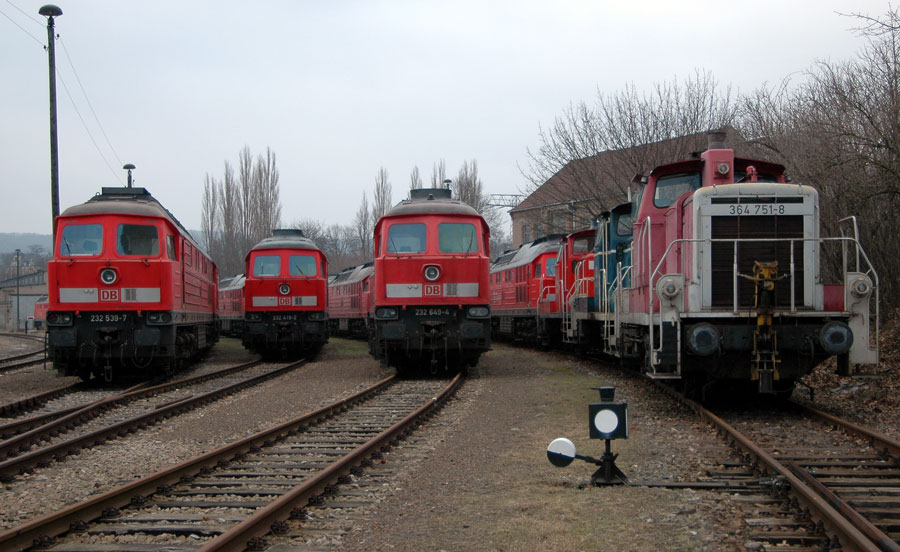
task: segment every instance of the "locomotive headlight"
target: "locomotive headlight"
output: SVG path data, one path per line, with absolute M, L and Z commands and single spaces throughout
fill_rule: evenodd
M 72 314 L 67 312 L 49 312 L 46 319 L 48 325 L 61 326 L 66 326 L 72 324 Z
M 167 324 L 172 321 L 172 317 L 171 313 L 167 312 L 150 312 L 147 316 L 147 320 L 148 324 Z
M 467 313 L 467 318 L 486 318 L 490 316 L 490 311 L 489 307 L 483 306 L 474 306 L 468 308 Z
M 682 283 L 680 279 L 672 275 L 661 277 L 661 279 L 657 282 L 657 292 L 661 297 L 665 297 L 667 299 L 674 299 L 682 290 Z
M 724 176 L 728 174 L 730 170 L 730 167 L 728 163 L 722 162 L 717 167 L 717 171 L 720 175 Z
M 320 321 L 325 320 L 327 314 L 323 311 L 312 311 L 314 312 L 309 312 L 308 316 L 308 320 L 313 321 Z
M 424 275 L 427 280 L 432 281 L 436 281 L 440 276 L 440 270 L 438 266 L 432 265 L 427 265 L 424 270 Z
M 114 269 L 110 268 L 106 268 L 101 271 L 100 276 L 102 282 L 107 285 L 111 285 L 116 282 L 117 278 L 117 273 Z
M 397 308 L 391 307 L 380 307 L 375 309 L 375 317 L 381 319 L 396 319 L 398 316 L 398 312 Z
M 851 294 L 858 298 L 864 297 L 870 293 L 872 288 L 871 282 L 866 276 L 861 276 L 851 281 L 850 288 Z
M 291 289 L 289 285 L 285 283 L 282 283 L 279 287 L 279 291 L 282 295 L 286 295 L 290 293 Z

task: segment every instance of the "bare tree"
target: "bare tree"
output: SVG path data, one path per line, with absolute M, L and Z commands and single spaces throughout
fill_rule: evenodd
M 445 187 L 443 183 L 446 179 L 446 173 L 445 162 L 442 158 L 441 160 L 433 165 L 431 180 L 431 188 L 440 188 Z
M 388 172 L 384 167 L 381 167 L 378 172 L 375 183 L 375 188 L 373 196 L 372 215 L 372 219 L 377 222 L 392 206 L 392 189 Z
M 421 189 L 423 186 L 423 182 L 419 171 L 418 166 L 414 166 L 411 172 L 410 177 L 410 189 Z
M 224 277 L 244 272 L 244 257 L 254 244 L 271 234 L 272 229 L 280 225 L 281 211 L 278 173 L 275 154 L 268 148 L 265 156 L 260 155 L 254 164 L 249 148 L 245 146 L 239 153 L 239 167 L 237 177 L 229 161 L 224 162 L 224 177 L 220 182 L 207 174 L 204 186 L 203 213 L 202 227 L 210 254 L 218 266 L 220 275 Z
M 373 226 L 372 212 L 369 206 L 366 194 L 364 192 L 360 205 L 355 217 L 354 226 L 359 247 L 358 254 L 363 258 L 365 262 L 372 260 L 374 254 L 372 241 L 373 241 Z
M 744 107 L 744 128 L 746 133 L 791 169 L 794 180 L 817 187 L 821 198 L 821 218 L 829 234 L 835 234 L 838 221 L 853 214 L 857 217 L 862 245 L 880 274 L 893 274 L 900 270 L 900 242 L 896 238 L 896 213 L 900 207 L 900 92 L 900 17 L 895 9 L 880 18 L 859 17 L 865 24 L 862 30 L 868 42 L 856 59 L 841 63 L 822 61 L 805 73 L 803 81 L 793 88 L 788 81 L 773 90 L 764 89 L 747 98 Z M 900 283 L 894 278 L 881 277 L 881 298 L 888 308 L 900 307 Z M 839 251 L 826 249 L 833 266 L 840 263 Z
M 687 157 L 691 152 L 702 150 L 706 142 L 705 131 L 733 126 L 738 105 L 732 100 L 730 88 L 721 89 L 710 73 L 698 72 L 681 84 L 678 80 L 657 84 L 650 93 L 639 93 L 634 84 L 626 86 L 623 91 L 609 95 L 598 92 L 594 107 L 584 103 L 572 105 L 548 128 L 540 128 L 539 135 L 541 145 L 536 151 L 528 150 L 529 166 L 523 172 L 532 184 L 528 192 L 532 193 L 553 178 L 556 185 L 545 188 L 546 201 L 563 203 L 575 199 L 585 202 L 592 216 L 612 207 L 625 199 L 630 181 L 635 174 L 645 174 L 658 164 Z

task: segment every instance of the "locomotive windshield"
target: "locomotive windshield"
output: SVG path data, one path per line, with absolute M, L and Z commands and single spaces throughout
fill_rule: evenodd
M 289 271 L 291 276 L 315 276 L 317 272 L 316 262 L 314 257 L 310 255 L 289 255 Z
M 280 257 L 277 255 L 257 255 L 254 260 L 253 269 L 253 276 L 276 276 L 280 275 Z
M 478 251 L 478 242 L 474 225 L 470 223 L 440 223 L 438 228 L 439 240 L 439 251 L 443 253 L 469 253 Z
M 102 246 L 103 230 L 101 224 L 71 224 L 64 227 L 60 238 L 59 251 L 60 256 L 95 256 L 101 253 Z
M 425 251 L 426 243 L 426 228 L 424 223 L 409 223 L 407 224 L 394 224 L 389 228 L 388 237 L 387 252 L 392 253 L 420 253 Z
M 117 243 L 117 254 L 122 255 L 147 256 L 155 256 L 159 254 L 159 237 L 158 230 L 155 226 L 149 225 L 127 224 L 120 224 L 117 228 L 116 245 Z
M 669 206 L 677 200 L 682 194 L 701 188 L 701 177 L 699 172 L 689 172 L 662 176 L 657 179 L 654 200 L 654 205 L 660 208 Z

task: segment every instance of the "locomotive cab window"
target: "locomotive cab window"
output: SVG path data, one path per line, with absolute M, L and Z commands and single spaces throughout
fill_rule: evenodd
M 316 262 L 314 257 L 310 255 L 289 255 L 289 272 L 291 276 L 315 276 L 317 272 Z
M 479 247 L 474 224 L 468 223 L 440 223 L 438 227 L 439 247 L 439 251 L 443 253 L 468 253 L 477 252 Z
M 277 255 L 259 255 L 255 257 L 253 267 L 253 276 L 280 276 L 280 257 Z
M 119 255 L 134 256 L 144 256 L 146 257 L 159 255 L 159 236 L 158 229 L 154 226 L 150 225 L 130 224 L 120 224 L 117 228 L 116 242 L 117 246 L 117 252 Z
M 679 197 L 688 192 L 699 189 L 701 185 L 701 178 L 699 172 L 692 172 L 661 176 L 656 182 L 656 186 L 654 196 L 654 206 L 660 208 L 667 207 L 673 204 Z
M 588 237 L 578 238 L 573 241 L 572 248 L 574 254 L 580 254 L 587 253 L 593 250 L 594 242 L 594 236 L 590 236 Z
M 407 224 L 395 224 L 390 227 L 388 231 L 387 248 L 387 253 L 421 253 L 425 251 L 426 243 L 426 228 L 424 223 L 409 223 Z
M 101 224 L 70 224 L 63 229 L 60 240 L 59 249 L 60 256 L 95 256 L 100 254 L 102 249 L 103 230 Z
M 546 265 L 546 274 L 549 276 L 556 276 L 556 259 L 548 259 Z

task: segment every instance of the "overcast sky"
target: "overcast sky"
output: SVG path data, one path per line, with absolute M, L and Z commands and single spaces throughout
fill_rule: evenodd
M 816 60 L 848 61 L 864 44 L 850 29 L 857 23 L 837 13 L 861 12 L 880 17 L 888 8 L 887 2 L 867 0 L 641 1 L 286 1 L 184 1 L 124 2 L 120 0 L 57 1 L 64 14 L 56 19 L 61 210 L 87 200 L 104 186 L 125 185 L 124 163 L 134 163 L 136 185 L 146 187 L 189 228 L 200 229 L 204 175 L 222 178 L 224 161 L 236 164 L 239 150 L 247 145 L 255 156 L 270 148 L 277 155 L 284 225 L 309 217 L 326 223 L 350 224 L 365 192 L 370 197 L 379 167 L 389 170 L 395 202 L 405 198 L 411 170 L 417 164 L 427 187 L 434 162 L 444 158 L 449 176 L 453 177 L 464 160 L 477 160 L 486 193 L 520 193 L 528 186 L 519 169 L 528 165 L 526 150 L 537 148 L 539 125 L 549 126 L 570 102 L 593 101 L 598 91 L 614 94 L 630 82 L 647 91 L 656 83 L 683 80 L 699 70 L 710 71 L 722 84 L 744 93 L 810 68 Z M 0 232 L 51 232 L 46 19 L 37 13 L 44 1 L 0 0 L 0 185 L 3 189 Z

